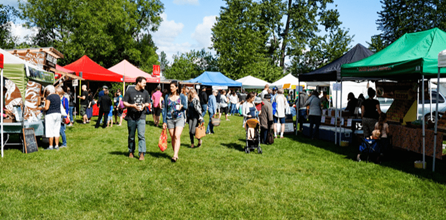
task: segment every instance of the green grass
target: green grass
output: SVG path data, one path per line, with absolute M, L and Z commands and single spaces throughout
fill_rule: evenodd
M 0 159 L 0 219 L 210 219 L 358 219 L 444 219 L 446 214 L 446 175 L 444 162 L 437 160 L 437 172 L 431 173 L 432 160 L 428 160 L 427 170 L 413 169 L 413 161 L 421 156 L 400 151 L 395 158 L 380 165 L 354 161 L 356 147 L 342 148 L 323 141 L 314 141 L 298 136 L 288 136 L 283 139 L 276 139 L 274 145 L 262 146 L 263 154 L 252 153 L 247 154 L 243 151 L 245 135 L 240 117 L 231 116 L 231 121 L 222 121 L 222 125 L 215 128 L 216 134 L 205 137 L 201 148 L 191 150 L 187 127 L 183 132 L 178 163 L 171 163 L 172 150 L 170 146 L 164 153 L 159 150 L 157 144 L 161 130 L 150 125 L 146 127 L 147 150 L 146 161 L 127 158 L 127 128 L 125 123 L 120 127 L 94 129 L 92 124 L 84 125 L 78 124 L 67 129 L 68 148 L 46 152 L 40 147 L 38 152 L 27 155 L 16 149 L 5 150 L 5 158 Z

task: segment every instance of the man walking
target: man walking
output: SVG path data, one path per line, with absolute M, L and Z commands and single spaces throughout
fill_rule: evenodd
M 67 93 L 69 97 L 69 110 L 70 124 L 67 126 L 73 126 L 73 123 L 75 119 L 73 116 L 73 111 L 75 107 L 75 101 L 73 93 L 71 91 L 70 87 L 67 87 Z
M 205 115 L 208 107 L 208 97 L 206 92 L 206 88 L 204 85 L 203 88 L 202 88 L 200 93 L 199 94 L 200 103 L 202 108 L 202 117 L 204 118 Z M 205 122 L 203 118 L 203 123 Z
M 86 85 L 82 85 L 82 91 L 80 96 L 76 96 L 80 99 L 80 114 L 83 118 L 83 124 L 86 124 L 88 120 L 88 117 L 86 113 L 87 107 L 89 103 L 88 98 L 88 94 L 87 87 Z
M 146 114 L 145 108 L 149 106 L 150 101 L 150 97 L 149 93 L 145 89 L 146 83 L 146 79 L 143 77 L 137 77 L 136 82 L 136 86 L 128 88 L 123 99 L 123 103 L 127 110 L 127 114 L 125 119 L 128 123 L 128 131 L 129 133 L 128 140 L 129 158 L 133 158 L 135 149 L 135 135 L 137 129 L 138 131 L 138 140 L 139 160 L 144 160 L 146 150 L 145 135 L 145 122 Z
M 270 101 L 271 97 L 270 94 L 265 94 L 264 97 L 263 101 L 263 105 L 261 109 L 261 113 L 259 117 L 260 121 L 261 133 L 260 134 L 261 139 L 261 143 L 266 144 L 267 142 L 268 133 L 270 132 L 272 124 L 273 124 L 273 114 L 272 105 Z
M 109 94 L 108 88 L 104 90 L 104 95 L 100 97 L 97 103 L 97 104 L 99 108 L 99 116 L 95 126 L 95 128 L 99 128 L 100 123 L 102 120 L 103 115 L 104 115 L 104 119 L 103 128 L 105 128 L 107 127 L 108 117 L 112 103 L 111 99 L 108 94 Z

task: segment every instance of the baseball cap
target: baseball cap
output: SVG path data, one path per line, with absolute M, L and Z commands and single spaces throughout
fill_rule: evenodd
M 107 89 L 109 88 L 105 85 L 104 84 L 103 89 Z
M 276 91 L 278 90 L 277 87 L 275 87 L 271 90 Z

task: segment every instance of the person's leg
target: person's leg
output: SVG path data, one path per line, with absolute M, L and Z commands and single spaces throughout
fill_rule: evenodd
M 266 135 L 267 129 L 266 129 L 262 127 L 261 128 L 260 134 L 262 135 L 260 135 L 261 139 L 261 143 L 264 144 L 266 144 L 266 137 L 267 137 Z
M 53 147 L 53 143 L 54 137 L 49 137 L 49 148 L 52 149 Z
M 178 154 L 180 149 L 181 141 L 181 134 L 183 130 L 183 127 L 176 127 L 175 130 L 175 141 L 174 154 L 173 158 L 179 159 L 178 158 Z
M 283 134 L 285 129 L 285 118 L 282 118 L 280 119 L 281 123 L 281 132 L 280 137 L 283 138 Z
M 228 107 L 226 107 L 225 110 L 225 117 L 227 121 L 229 120 L 228 117 Z
M 168 128 L 171 139 L 172 149 L 175 150 L 175 140 L 176 142 L 175 137 L 175 129 L 169 129 Z
M 136 126 L 136 121 L 132 120 L 128 120 L 127 125 L 128 123 L 128 132 L 129 134 L 128 139 L 128 143 L 129 157 L 133 158 L 134 154 L 135 146 L 135 135 L 137 124 Z
M 309 116 L 310 128 L 310 138 L 313 138 L 313 127 L 315 123 L 314 116 L 309 115 L 311 116 Z
M 99 111 L 99 114 L 98 119 L 96 123 L 95 128 L 99 128 L 100 124 L 101 121 L 104 113 L 101 108 Z
M 66 126 L 64 123 L 62 126 L 61 124 L 60 131 L 60 135 L 62 139 L 62 145 L 60 146 L 65 146 L 67 145 L 66 136 L 65 132 Z
M 70 106 L 69 109 L 70 124 L 70 127 L 72 125 L 74 120 L 73 115 L 73 111 L 74 107 L 72 106 Z
M 274 137 L 277 138 L 277 117 L 273 116 L 273 125 Z
M 206 134 L 210 134 L 212 130 L 213 133 L 213 126 L 211 122 L 212 115 L 210 111 L 209 113 L 209 120 L 206 132 Z
M 189 129 L 189 133 L 191 144 L 191 148 L 195 147 L 194 146 L 195 133 L 196 119 L 192 118 L 188 118 Z
M 314 118 L 315 122 L 314 122 L 316 127 L 315 128 L 315 138 L 319 138 L 319 129 L 321 122 L 321 116 L 315 116 Z
M 104 112 L 104 119 L 103 128 L 107 127 L 108 117 L 108 112 Z
M 138 140 L 138 148 L 140 156 L 140 160 L 144 160 L 144 158 L 146 151 L 145 133 L 145 120 L 143 119 L 141 119 L 137 121 Z

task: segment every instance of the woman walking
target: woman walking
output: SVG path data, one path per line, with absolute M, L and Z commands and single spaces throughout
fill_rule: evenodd
M 38 107 L 38 110 L 42 110 L 46 111 L 45 120 L 45 136 L 49 138 L 49 147 L 45 150 L 59 149 L 59 140 L 61 121 L 61 111 L 60 107 L 61 105 L 60 96 L 56 94 L 54 86 L 50 85 L 45 88 L 47 94 L 48 94 L 46 98 L 44 107 Z M 57 144 L 53 149 L 53 143 Z
M 248 119 L 255 118 L 258 116 L 258 112 L 255 105 L 254 106 L 255 93 L 251 92 L 252 93 L 249 93 L 246 99 L 246 101 L 243 105 L 243 109 L 242 114 L 244 116 L 243 127 L 245 127 L 245 124 Z
M 284 93 L 284 90 L 279 88 L 278 93 L 275 98 L 275 101 L 277 104 L 274 121 L 274 135 L 276 139 L 277 137 L 277 129 L 276 127 L 279 122 L 281 125 L 280 134 L 280 138 L 283 138 L 283 135 L 285 127 L 285 113 L 288 103 L 286 98 L 283 93 Z
M 378 100 L 374 99 L 374 98 L 376 94 L 375 90 L 373 88 L 369 88 L 368 91 L 368 99 L 362 102 L 361 110 L 362 122 L 364 133 L 364 137 L 368 137 L 372 135 L 372 131 L 373 131 L 381 113 L 380 104 Z
M 163 129 L 169 129 L 169 133 L 171 137 L 174 154 L 171 160 L 172 162 L 176 162 L 178 159 L 178 155 L 180 147 L 181 142 L 180 138 L 185 124 L 185 110 L 187 110 L 187 104 L 186 97 L 178 92 L 178 81 L 171 81 L 170 86 L 170 93 L 165 96 L 164 102 L 163 113 L 162 112 L 163 118 Z
M 319 94 L 317 91 L 313 91 L 312 95 L 307 101 L 304 106 L 309 106 L 309 111 L 310 131 L 310 135 L 311 139 L 314 139 L 315 137 L 319 137 L 319 128 L 321 121 L 322 110 L 321 109 L 321 102 L 319 98 Z M 313 134 L 313 127 L 315 126 L 314 130 L 315 130 Z
M 237 109 L 237 103 L 239 102 L 237 94 L 234 92 L 232 92 L 230 96 L 231 109 L 230 114 L 230 115 L 234 115 L 238 112 Z
M 202 111 L 199 98 L 197 93 L 195 89 L 191 88 L 189 92 L 189 96 L 188 100 L 191 100 L 189 101 L 188 112 L 188 116 L 189 132 L 191 143 L 191 148 L 194 148 L 194 143 L 196 127 L 203 122 Z M 198 138 L 198 143 L 197 147 L 200 147 L 202 144 L 202 140 Z

